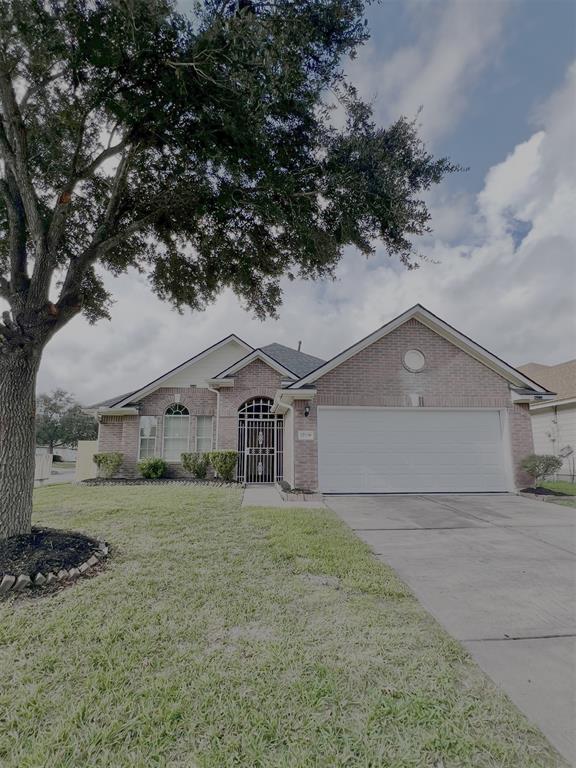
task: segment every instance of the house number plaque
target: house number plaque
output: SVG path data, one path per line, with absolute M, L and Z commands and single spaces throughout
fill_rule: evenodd
M 298 440 L 305 440 L 309 441 L 314 440 L 314 431 L 311 431 L 299 430 L 297 434 L 298 436 Z

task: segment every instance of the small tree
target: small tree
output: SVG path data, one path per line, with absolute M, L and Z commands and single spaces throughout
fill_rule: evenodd
M 548 476 L 557 472 L 562 467 L 563 461 L 562 459 L 553 455 L 541 455 L 531 454 L 524 458 L 521 463 L 522 469 L 532 478 L 535 486 L 545 480 Z
M 34 465 L 34 403 L 36 375 L 46 344 L 80 312 L 92 322 L 109 316 L 110 298 L 102 273 L 146 272 L 154 293 L 176 306 L 202 310 L 228 287 L 260 318 L 273 315 L 281 302 L 281 277 L 331 277 L 347 245 L 371 255 L 378 240 L 407 268 L 417 265 L 412 238 L 429 230 L 430 216 L 422 194 L 456 168 L 446 158 L 433 159 L 420 141 L 415 123 L 402 118 L 386 129 L 375 125 L 370 109 L 344 77 L 343 63 L 367 39 L 363 0 L 196 0 L 186 16 L 169 0 L 0 0 L 0 303 L 5 307 L 0 320 L 0 538 L 30 532 Z M 341 121 L 331 119 L 335 94 L 343 112 Z
M 47 446 L 51 455 L 55 448 L 64 447 L 75 448 L 79 440 L 92 440 L 97 438 L 98 429 L 96 420 L 91 416 L 83 412 L 82 408 L 74 399 L 72 395 L 61 389 L 57 389 L 50 394 L 41 394 L 36 400 L 36 445 Z

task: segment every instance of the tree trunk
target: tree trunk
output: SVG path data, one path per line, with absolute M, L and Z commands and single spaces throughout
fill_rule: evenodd
M 31 528 L 32 506 L 32 496 L 34 484 L 35 458 L 35 395 L 36 377 L 40 359 L 40 350 L 28 349 L 0 353 L 0 540 L 15 535 L 29 533 Z

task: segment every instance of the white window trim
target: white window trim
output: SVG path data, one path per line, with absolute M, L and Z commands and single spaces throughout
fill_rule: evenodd
M 141 418 L 156 418 L 156 433 L 154 437 L 154 452 L 153 457 L 157 457 L 158 453 L 158 445 L 159 419 L 156 414 L 144 414 L 140 416 L 138 422 L 138 451 L 137 460 L 139 461 L 142 459 L 141 454 L 142 437 L 141 435 L 140 428 Z M 144 458 L 150 458 L 149 456 Z
M 214 416 L 210 414 L 200 414 L 196 416 L 196 423 L 195 446 L 195 452 L 198 453 L 200 452 L 198 446 L 198 418 L 211 418 L 211 436 L 210 434 L 211 442 L 211 448 L 207 451 L 203 451 L 203 453 L 207 453 L 214 450 L 214 444 L 215 440 L 214 435 Z
M 170 459 L 166 458 L 165 447 L 166 432 L 165 427 L 167 415 L 166 411 L 175 403 L 171 403 L 165 410 L 162 419 L 162 434 L 161 457 L 169 464 L 181 464 L 181 459 Z M 188 422 L 188 430 L 186 438 L 186 444 L 187 451 L 189 451 L 190 443 L 190 433 L 191 415 L 187 406 L 182 406 L 187 408 L 188 412 L 187 416 Z M 168 416 L 168 418 L 173 418 L 173 416 Z M 180 416 L 176 418 L 184 418 Z

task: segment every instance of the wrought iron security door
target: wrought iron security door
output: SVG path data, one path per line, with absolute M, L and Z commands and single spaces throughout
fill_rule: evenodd
M 238 411 L 238 479 L 248 483 L 270 483 L 282 479 L 283 469 L 283 416 L 270 413 L 272 400 L 268 398 L 254 398 L 243 405 Z

